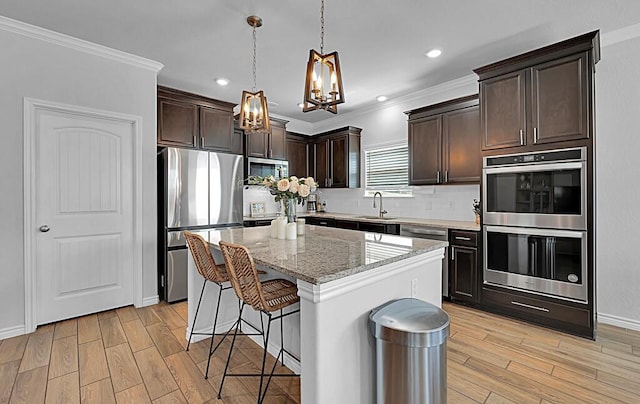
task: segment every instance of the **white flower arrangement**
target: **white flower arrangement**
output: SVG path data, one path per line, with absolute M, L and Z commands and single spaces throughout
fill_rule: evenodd
M 284 178 L 277 180 L 272 176 L 267 177 L 253 176 L 248 177 L 248 184 L 253 185 L 262 185 L 266 187 L 271 194 L 275 196 L 275 202 L 286 200 L 295 199 L 298 204 L 303 204 L 311 191 L 317 187 L 317 184 L 313 178 L 314 177 L 299 178 L 295 176 L 291 176 L 288 178 Z

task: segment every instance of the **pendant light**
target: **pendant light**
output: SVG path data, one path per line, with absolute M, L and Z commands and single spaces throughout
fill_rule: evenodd
M 328 54 L 324 54 L 324 0 L 321 0 L 321 36 L 320 53 L 311 48 L 307 67 L 303 108 L 303 112 L 307 112 L 319 109 L 323 109 L 332 113 L 337 114 L 337 104 L 344 103 L 344 96 L 339 59 L 337 51 Z
M 262 27 L 262 19 L 257 16 L 248 16 L 247 22 L 253 29 L 253 85 L 252 92 L 246 90 L 242 92 L 242 99 L 240 105 L 239 127 L 248 133 L 257 132 L 269 132 L 270 127 L 269 120 L 269 116 L 266 97 L 262 90 L 256 92 L 256 28 Z

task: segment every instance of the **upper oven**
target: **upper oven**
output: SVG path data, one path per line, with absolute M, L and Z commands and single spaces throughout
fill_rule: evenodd
M 586 160 L 586 147 L 578 148 L 487 157 L 483 158 L 483 222 L 488 225 L 500 225 L 563 229 L 586 230 L 587 223 Z

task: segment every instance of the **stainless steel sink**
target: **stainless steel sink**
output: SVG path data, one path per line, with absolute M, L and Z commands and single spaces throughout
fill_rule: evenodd
M 369 216 L 363 215 L 365 216 L 356 216 L 356 218 L 366 219 L 377 220 L 388 220 L 397 219 L 394 217 L 381 217 L 374 215 Z

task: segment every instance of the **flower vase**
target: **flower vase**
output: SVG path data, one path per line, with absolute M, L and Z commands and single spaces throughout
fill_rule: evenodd
M 287 220 L 288 223 L 295 223 L 296 221 L 296 199 L 290 198 L 292 199 L 285 199 L 283 200 L 284 210 Z
M 475 224 L 480 224 L 480 216 L 479 214 L 475 214 Z

